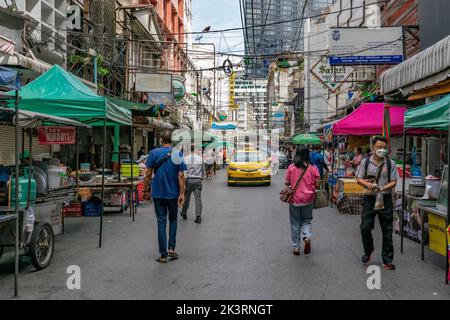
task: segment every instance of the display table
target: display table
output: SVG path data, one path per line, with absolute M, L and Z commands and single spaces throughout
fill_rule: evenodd
M 429 238 L 429 249 L 441 255 L 446 257 L 446 282 L 448 285 L 450 275 L 449 264 L 449 257 L 450 241 L 448 233 L 449 233 L 449 223 L 447 220 L 447 213 L 432 206 L 426 206 L 418 202 L 417 207 L 422 221 L 428 221 L 428 224 L 422 223 L 422 232 L 421 259 L 424 260 L 424 255 L 425 239 L 424 234 L 426 225 L 428 226 Z
M 336 190 L 337 194 L 336 199 L 336 203 L 339 213 L 341 214 L 360 215 L 363 209 L 363 198 L 366 193 L 367 195 L 367 190 L 358 184 L 356 178 L 339 178 L 336 185 Z

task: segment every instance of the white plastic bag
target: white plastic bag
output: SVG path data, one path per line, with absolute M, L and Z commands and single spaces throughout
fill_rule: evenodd
M 383 210 L 384 208 L 384 199 L 383 192 L 379 191 L 378 191 L 376 195 L 376 199 L 375 203 L 374 210 Z

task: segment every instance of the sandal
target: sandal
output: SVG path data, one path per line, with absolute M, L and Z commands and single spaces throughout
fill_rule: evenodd
M 157 258 L 156 261 L 162 264 L 168 263 L 168 261 L 167 257 L 166 257 L 161 256 Z
M 169 251 L 168 256 L 173 260 L 178 259 L 179 257 L 179 256 L 174 250 L 173 252 Z

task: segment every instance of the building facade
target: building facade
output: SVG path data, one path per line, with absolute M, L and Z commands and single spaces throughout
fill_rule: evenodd
M 244 128 L 248 131 L 260 129 L 265 129 L 267 126 L 267 103 L 266 98 L 267 80 L 249 78 L 245 76 L 245 71 L 241 71 L 236 74 L 236 77 L 234 87 L 235 102 L 238 108 L 230 120 L 240 122 L 240 127 Z
M 303 26 L 304 18 L 318 13 L 323 8 L 332 4 L 336 0 L 243 0 L 243 22 L 246 27 L 244 31 L 245 45 L 246 52 L 251 58 L 247 67 L 247 75 L 256 78 L 266 78 L 268 74 L 271 57 L 258 59 L 252 57 L 260 55 L 273 55 L 288 52 L 303 50 L 303 39 L 304 31 Z M 290 21 L 285 23 L 278 23 L 284 21 Z

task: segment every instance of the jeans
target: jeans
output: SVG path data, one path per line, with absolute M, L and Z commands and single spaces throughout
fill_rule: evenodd
M 299 207 L 291 205 L 289 206 L 290 220 L 291 231 L 292 243 L 294 248 L 299 248 L 302 239 L 306 238 L 310 239 L 312 235 L 311 230 L 312 226 L 312 222 L 313 216 L 312 217 L 313 206 L 311 203 L 310 205 Z
M 202 209 L 202 201 L 201 197 L 202 189 L 202 179 L 198 179 L 188 178 L 186 182 L 185 203 L 184 204 L 181 212 L 181 216 L 185 216 L 189 207 L 191 194 L 192 192 L 194 193 L 195 201 L 195 205 L 196 217 L 201 217 Z
M 384 204 L 385 208 L 382 210 L 375 211 L 374 208 L 376 198 L 373 196 L 365 196 L 363 199 L 363 210 L 361 218 L 361 224 L 360 226 L 365 255 L 370 255 L 374 248 L 373 242 L 372 231 L 374 229 L 375 219 L 377 215 L 379 220 L 382 231 L 382 258 L 384 263 L 392 263 L 394 255 L 393 238 L 393 200 L 391 194 L 384 194 Z
M 159 251 L 161 256 L 167 257 L 168 253 L 167 246 L 167 213 L 169 216 L 169 240 L 168 245 L 170 249 L 174 250 L 176 246 L 177 219 L 178 213 L 178 199 L 162 199 L 154 198 L 155 213 L 156 213 L 158 228 L 158 235 Z

